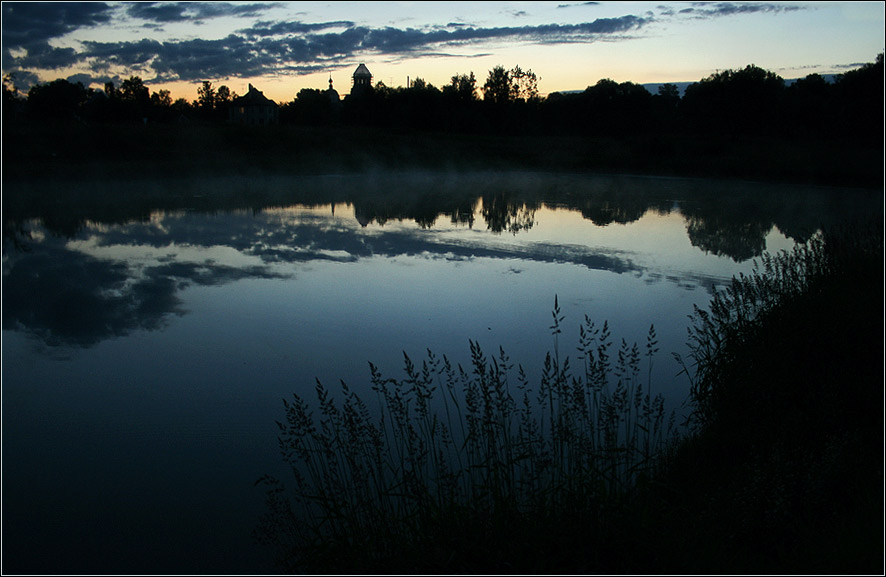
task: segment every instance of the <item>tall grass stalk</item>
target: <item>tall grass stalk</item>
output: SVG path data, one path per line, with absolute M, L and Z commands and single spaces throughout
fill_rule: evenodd
M 316 382 L 316 409 L 299 396 L 284 401 L 286 422 L 278 422 L 280 451 L 294 474 L 294 489 L 287 491 L 279 480 L 267 476 L 269 512 L 256 532 L 259 538 L 276 546 L 282 570 L 326 570 L 359 559 L 359 566 L 380 568 L 399 551 L 420 551 L 442 533 L 468 525 L 495 528 L 576 511 L 602 511 L 630 491 L 642 477 L 651 475 L 662 453 L 677 439 L 673 418 L 666 422 L 663 396 L 652 395 L 651 370 L 657 342 L 654 327 L 650 327 L 646 346 L 647 380 L 642 383 L 640 348 L 622 340 L 614 367 L 610 358 L 611 336 L 607 322 L 599 329 L 587 315 L 579 329 L 578 369 L 574 371 L 569 356 L 561 357 L 559 339 L 564 319 L 555 296 L 551 333 L 555 349 L 547 354 L 537 387 L 532 386 L 522 366 L 515 367 L 503 349 L 489 358 L 476 341 L 470 341 L 470 365 L 467 369 L 429 351 L 419 367 L 404 353 L 404 378 L 387 378 L 370 362 L 371 384 L 378 405 L 376 418 L 363 400 L 342 381 L 337 402 L 323 384 Z

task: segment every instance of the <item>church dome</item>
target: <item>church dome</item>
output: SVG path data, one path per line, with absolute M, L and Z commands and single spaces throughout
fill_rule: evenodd
M 340 100 L 340 96 L 338 92 L 333 88 L 333 81 L 330 75 L 329 82 L 329 88 L 325 92 L 325 94 L 330 101 L 337 104 Z
M 371 79 L 372 75 L 368 69 L 362 62 L 357 68 L 353 74 L 353 79 L 363 78 L 367 78 Z

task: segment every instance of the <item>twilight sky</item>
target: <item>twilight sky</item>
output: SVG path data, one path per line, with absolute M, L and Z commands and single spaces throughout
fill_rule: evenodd
M 16 72 L 18 86 L 26 91 L 30 83 L 65 78 L 99 88 L 107 81 L 139 75 L 152 90 L 170 89 L 173 97 L 197 98 L 197 86 L 205 79 L 243 95 L 250 82 L 279 103 L 290 101 L 301 88 L 326 88 L 330 74 L 339 93 L 347 94 L 356 65 L 365 63 L 377 81 L 397 87 L 418 76 L 442 89 L 454 74 L 474 73 L 480 86 L 495 65 L 530 69 L 538 75 L 540 93 L 583 89 L 602 78 L 640 83 L 697 81 L 716 71 L 755 64 L 788 79 L 815 73 L 839 73 L 872 61 L 884 48 L 884 2 L 573 2 L 561 0 L 552 2 L 242 2 L 2 2 L 2 73 Z

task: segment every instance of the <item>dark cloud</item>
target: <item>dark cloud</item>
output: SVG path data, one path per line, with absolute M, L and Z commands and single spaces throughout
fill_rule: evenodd
M 86 63 L 94 72 L 109 73 L 112 68 L 130 69 L 144 75 L 156 74 L 148 81 L 190 81 L 229 77 L 245 77 L 270 73 L 310 72 L 327 68 L 332 59 L 353 57 L 367 51 L 392 56 L 441 54 L 440 48 L 496 40 L 512 40 L 544 43 L 588 42 L 642 28 L 654 19 L 629 15 L 616 18 L 603 18 L 584 23 L 484 28 L 460 24 L 439 28 L 418 29 L 389 27 L 375 28 L 357 26 L 351 21 L 308 23 L 296 21 L 263 21 L 221 39 L 191 39 L 162 42 L 150 39 L 120 42 L 82 42 L 82 50 L 52 47 L 46 39 L 64 34 L 78 27 L 107 22 L 110 10 L 103 4 L 90 5 L 91 9 L 19 10 L 18 4 L 11 10 L 4 3 L 4 33 L 7 12 L 20 22 L 42 22 L 39 40 L 27 39 L 20 33 L 10 45 L 25 49 L 25 54 L 3 53 L 3 69 L 54 69 Z M 149 21 L 153 25 L 185 20 L 235 15 L 254 15 L 274 5 L 266 4 L 201 3 L 139 3 L 126 6 L 128 17 Z
M 311 23 L 296 21 L 261 21 L 221 39 L 188 39 L 162 42 L 149 39 L 120 42 L 83 42 L 83 49 L 53 46 L 48 42 L 82 27 L 89 27 L 108 23 L 116 9 L 104 3 L 16 3 L 3 3 L 3 39 L 2 64 L 4 70 L 55 70 L 84 63 L 95 72 L 108 73 L 115 67 L 118 74 L 139 73 L 152 81 L 195 80 L 294 72 L 303 73 L 329 68 L 332 59 L 349 59 L 367 52 L 395 58 L 409 56 L 445 54 L 444 48 L 490 41 L 520 41 L 550 44 L 604 40 L 622 37 L 627 33 L 642 29 L 656 20 L 654 15 L 628 15 L 574 24 L 551 24 L 532 26 L 480 27 L 454 22 L 445 26 L 416 29 L 391 27 L 368 28 L 347 20 Z M 125 4 L 124 12 L 127 18 L 143 21 L 142 26 L 156 28 L 169 23 L 217 18 L 228 16 L 253 17 L 260 15 L 279 4 L 219 2 L 144 2 Z M 695 19 L 713 18 L 752 13 L 775 13 L 799 10 L 800 6 L 765 3 L 697 2 L 677 12 L 670 6 L 658 6 L 659 18 L 677 16 Z M 559 8 L 595 5 L 598 1 L 560 4 Z
M 99 76 L 83 73 L 78 73 L 67 77 L 66 80 L 72 83 L 80 83 L 87 87 L 93 84 L 103 85 L 108 82 L 112 82 L 119 83 L 119 79 L 108 76 Z
M 256 4 L 216 2 L 185 2 L 155 3 L 149 2 L 147 3 L 135 3 L 129 6 L 126 13 L 131 17 L 159 23 L 165 23 L 216 18 L 228 16 L 256 16 L 279 4 Z
M 2 7 L 2 36 L 3 40 L 2 63 L 4 71 L 16 68 L 48 69 L 53 70 L 75 64 L 80 60 L 75 50 L 71 48 L 57 48 L 50 45 L 49 41 L 63 36 L 76 29 L 103 24 L 110 21 L 112 9 L 106 3 L 73 3 L 3 2 Z M 27 55 L 18 57 L 13 56 L 13 51 L 25 49 Z
M 342 46 L 342 53 L 352 53 L 358 48 L 376 50 L 387 53 L 396 53 L 409 52 L 431 46 L 477 42 L 489 40 L 530 40 L 541 43 L 562 43 L 580 41 L 592 41 L 603 36 L 625 32 L 643 27 L 652 20 L 630 15 L 622 17 L 597 19 L 592 22 L 569 25 L 554 24 L 534 26 L 485 28 L 467 27 L 451 30 L 440 30 L 426 31 L 414 29 L 399 29 L 390 27 L 368 30 L 363 38 L 349 38 L 351 46 Z
M 837 69 L 842 69 L 851 70 L 860 68 L 870 63 L 864 62 L 854 62 L 856 63 L 842 64 L 838 64 L 832 65 L 832 68 Z
M 110 66 L 137 67 L 151 66 L 159 80 L 196 80 L 225 77 L 247 76 L 286 71 L 309 72 L 324 68 L 328 59 L 353 56 L 365 50 L 394 55 L 427 52 L 436 46 L 455 45 L 491 40 L 522 39 L 545 43 L 585 41 L 644 27 L 651 19 L 630 15 L 618 18 L 605 18 L 582 24 L 487 28 L 467 27 L 425 30 L 388 27 L 375 29 L 353 25 L 347 21 L 317 23 L 285 22 L 263 22 L 222 39 L 212 40 L 195 39 L 172 42 L 161 42 L 145 39 L 134 42 L 86 42 L 82 53 L 76 55 L 72 53 L 59 54 L 58 61 L 91 60 L 102 64 L 96 70 L 106 70 Z M 38 59 L 29 55 L 20 61 L 23 68 Z M 336 32 L 322 32 L 339 26 L 346 29 Z
M 19 70 L 14 70 L 10 73 L 13 75 L 13 84 L 20 93 L 25 94 L 29 91 L 31 87 L 39 83 L 39 78 L 34 72 Z
M 561 4 L 556 7 L 558 8 L 570 8 L 580 6 L 595 6 L 600 4 L 600 2 L 596 2 L 590 1 L 592 2 L 581 2 L 577 3 Z
M 250 36 L 257 37 L 274 36 L 292 34 L 306 34 L 333 28 L 351 28 L 355 26 L 355 23 L 350 21 L 337 21 L 317 23 L 307 23 L 295 21 L 289 21 L 285 22 L 259 22 L 249 28 L 237 31 Z
M 741 14 L 762 13 L 775 13 L 797 11 L 803 9 L 801 6 L 793 5 L 787 5 L 768 3 L 742 3 L 720 2 L 695 2 L 692 6 L 679 11 L 680 14 L 690 16 L 697 18 L 714 18 Z
M 149 20 L 156 22 L 176 22 L 189 19 L 185 14 L 186 6 L 178 3 L 163 4 L 151 3 L 136 3 L 129 6 L 127 11 L 128 15 L 137 18 Z
M 144 39 L 134 42 L 103 43 L 95 42 L 85 42 L 86 51 L 81 55 L 91 58 L 97 58 L 103 63 L 110 65 L 136 66 L 145 64 L 162 52 L 163 44 L 155 40 Z
M 207 40 L 197 39 L 173 43 L 164 43 L 152 65 L 159 77 L 173 79 L 196 80 L 234 76 L 242 76 L 246 77 L 280 69 L 284 63 L 291 60 L 290 51 L 286 44 L 281 42 L 251 42 L 237 35 L 232 35 L 222 40 Z
M 2 33 L 4 49 L 42 47 L 51 39 L 58 38 L 74 30 L 106 23 L 110 21 L 112 8 L 104 3 L 82 3 L 60 2 L 45 3 L 39 2 L 3 2 L 2 7 Z
M 81 60 L 81 56 L 72 48 L 57 48 L 50 46 L 48 42 L 42 42 L 30 45 L 25 56 L 18 58 L 10 58 L 9 63 L 20 68 L 31 69 L 48 69 L 53 70 L 73 65 L 77 63 Z M 6 57 L 4 53 L 4 68 L 7 63 Z

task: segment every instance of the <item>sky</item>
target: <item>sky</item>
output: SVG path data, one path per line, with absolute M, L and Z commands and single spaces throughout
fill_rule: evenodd
M 349 92 L 354 69 L 364 62 L 378 82 L 397 88 L 418 77 L 442 89 L 454 75 L 473 72 L 480 87 L 494 66 L 519 67 L 537 74 L 539 94 L 585 89 L 604 77 L 618 82 L 653 83 L 697 81 L 719 71 L 755 65 L 792 80 L 812 73 L 837 74 L 873 61 L 884 48 L 884 2 L 572 2 L 563 0 L 548 2 L 2 2 L 2 73 L 14 72 L 18 88 L 25 91 L 35 83 L 63 78 L 96 88 L 137 75 L 154 92 L 166 88 L 174 98 L 197 99 L 197 89 L 204 80 L 243 95 L 251 84 L 279 103 L 291 101 L 302 88 L 326 89 L 330 78 L 341 95 Z

